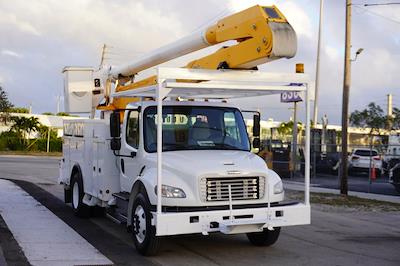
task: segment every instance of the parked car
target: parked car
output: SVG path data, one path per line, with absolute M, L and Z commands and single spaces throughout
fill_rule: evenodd
M 396 191 L 400 193 L 400 163 L 397 163 L 389 172 L 389 183 L 390 183 L 395 187 Z
M 377 178 L 381 175 L 382 171 L 382 160 L 377 150 L 376 149 L 362 148 L 357 148 L 352 151 L 352 152 L 349 157 L 349 173 L 354 173 L 365 172 L 369 173 L 370 165 L 374 168 L 375 168 Z

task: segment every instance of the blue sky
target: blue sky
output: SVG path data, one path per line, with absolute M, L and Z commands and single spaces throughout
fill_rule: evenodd
M 61 70 L 65 65 L 98 66 L 100 59 L 101 47 L 105 43 L 110 47 L 106 62 L 112 64 L 128 62 L 137 56 L 189 34 L 219 17 L 258 3 L 264 5 L 275 4 L 285 15 L 298 33 L 298 51 L 296 57 L 290 60 L 284 59 L 263 65 L 260 70 L 275 72 L 279 71 L 292 72 L 296 63 L 300 62 L 304 63 L 306 72 L 314 78 L 317 40 L 319 0 L 278 1 L 198 0 L 187 1 L 171 0 L 153 0 L 139 1 L 73 0 L 68 2 L 52 0 L 14 1 L 0 0 L 0 84 L 8 93 L 13 103 L 18 106 L 32 106 L 35 113 L 55 112 L 57 95 L 62 95 L 63 85 Z M 363 108 L 372 100 L 386 108 L 385 95 L 391 92 L 394 96 L 394 105 L 400 107 L 399 79 L 400 67 L 400 6 L 366 7 L 360 4 L 386 2 L 381 0 L 354 1 L 352 31 L 353 52 L 362 47 L 364 51 L 353 65 L 350 110 Z M 323 47 L 321 56 L 320 117 L 324 114 L 328 115 L 330 122 L 339 125 L 343 76 L 345 0 L 325 0 L 323 36 Z M 292 116 L 288 104 L 280 104 L 278 98 L 270 97 L 238 103 L 246 107 L 255 108 L 268 106 L 261 109 L 264 118 L 272 118 L 276 120 L 287 120 Z M 179 66 L 205 52 L 200 52 L 166 64 Z

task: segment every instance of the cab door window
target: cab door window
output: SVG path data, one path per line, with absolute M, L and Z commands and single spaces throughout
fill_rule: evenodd
M 126 140 L 127 144 L 136 149 L 138 149 L 139 141 L 139 112 L 135 110 L 129 112 L 128 117 L 127 123 Z

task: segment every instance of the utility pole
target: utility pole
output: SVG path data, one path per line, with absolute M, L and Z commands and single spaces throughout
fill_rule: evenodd
M 49 125 L 48 129 L 47 140 L 47 149 L 46 150 L 48 154 L 50 150 L 50 140 L 51 128 Z
M 293 116 L 293 128 L 292 145 L 291 149 L 292 149 L 291 160 L 292 168 L 293 166 L 292 172 L 292 176 L 293 178 L 297 168 L 297 139 L 298 131 L 297 112 L 297 101 L 294 101 L 293 104 L 294 113 Z M 304 64 L 300 63 L 296 64 L 296 73 L 304 73 Z
M 107 47 L 106 44 L 103 44 L 101 58 L 100 67 L 103 66 L 104 61 L 105 57 L 105 52 Z
M 392 104 L 392 94 L 388 94 L 387 97 L 387 124 L 388 128 L 386 129 L 391 130 L 392 128 L 392 120 L 391 120 L 393 115 L 392 112 L 393 109 Z
M 319 89 L 320 81 L 319 83 L 320 77 L 319 79 L 320 65 L 320 61 L 321 41 L 321 36 L 323 20 L 323 12 L 324 0 L 320 0 L 320 13 L 319 20 L 318 41 L 317 56 L 316 69 L 316 73 L 315 94 L 314 104 L 313 121 L 313 125 L 319 124 L 318 123 L 318 105 Z
M 297 169 L 297 136 L 298 132 L 297 119 L 297 102 L 294 102 L 293 105 L 293 131 L 291 153 L 292 151 L 291 158 L 291 163 L 292 167 L 291 172 L 291 177 L 293 178 L 295 177 L 295 173 Z
M 56 110 L 57 108 L 57 113 L 56 114 L 60 113 L 60 97 L 61 96 L 57 95 L 57 106 Z
M 351 10 L 352 0 L 346 0 L 346 21 L 345 44 L 345 49 L 344 72 L 343 94 L 342 103 L 342 137 L 341 135 L 342 143 L 341 170 L 340 189 L 340 193 L 344 195 L 348 195 L 348 156 L 347 152 L 348 148 L 348 123 L 349 101 L 349 96 L 351 80 L 351 61 L 350 57 L 351 49 Z

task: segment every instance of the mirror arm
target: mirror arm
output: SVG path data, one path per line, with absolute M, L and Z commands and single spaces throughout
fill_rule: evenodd
M 117 154 L 115 150 L 113 150 L 113 154 L 117 157 L 135 158 L 133 157 L 135 157 L 137 153 L 134 151 L 132 151 L 130 155 L 123 155 Z

